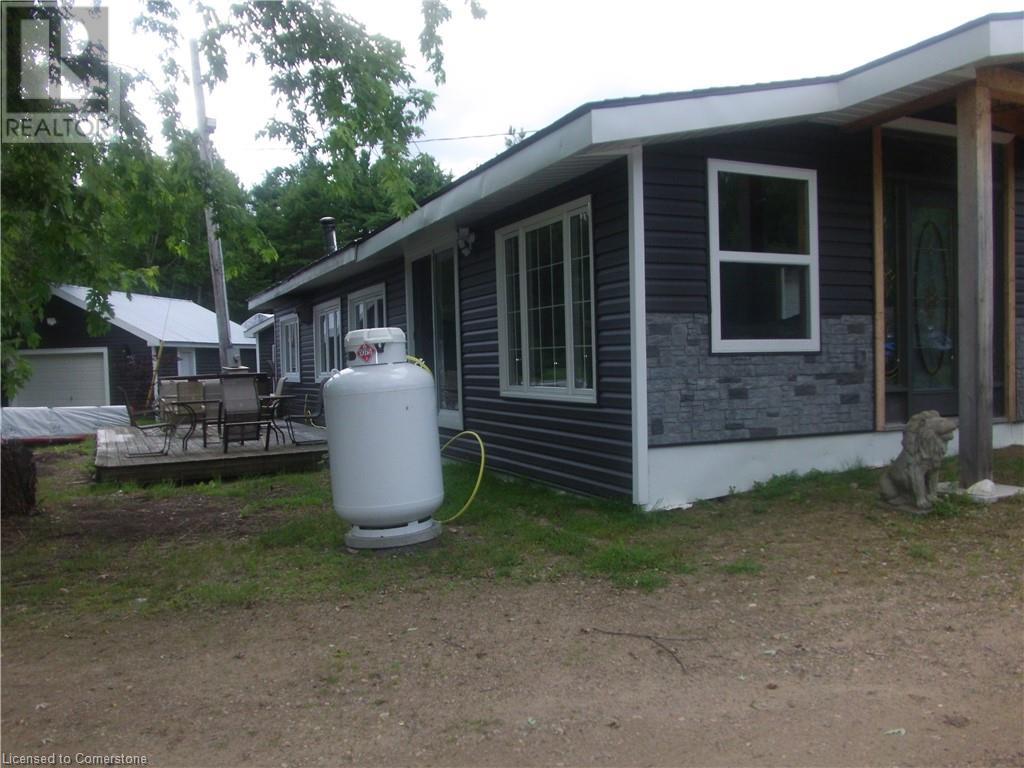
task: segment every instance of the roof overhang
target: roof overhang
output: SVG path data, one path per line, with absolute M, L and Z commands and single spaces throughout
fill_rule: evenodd
M 243 332 L 246 337 L 251 338 L 255 338 L 257 334 L 273 326 L 274 322 L 274 314 L 269 315 L 257 314 L 247 320 L 243 325 Z
M 459 222 L 468 222 L 596 168 L 627 153 L 631 147 L 739 129 L 804 120 L 847 127 L 973 80 L 979 68 L 1024 61 L 1024 13 L 990 15 L 841 75 L 808 80 L 614 100 L 585 105 L 449 185 L 412 214 L 325 258 L 249 299 L 250 311 L 280 307 L 291 293 L 316 289 L 347 277 L 382 260 L 403 254 L 403 243 L 455 229 Z

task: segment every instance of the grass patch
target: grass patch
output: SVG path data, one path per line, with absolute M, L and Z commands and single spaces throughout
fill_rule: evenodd
M 720 571 L 727 574 L 740 575 L 758 575 L 763 569 L 762 565 L 752 560 L 744 558 L 719 566 Z
M 751 492 L 698 504 L 688 510 L 647 515 L 620 501 L 585 499 L 527 483 L 486 475 L 475 504 L 431 546 L 405 552 L 351 552 L 343 544 L 347 526 L 333 513 L 328 471 L 183 485 L 130 486 L 82 484 L 91 452 L 85 446 L 54 447 L 40 464 L 41 515 L 6 526 L 1 567 L 4 620 L 19 620 L 52 613 L 119 615 L 353 597 L 401 589 L 442 589 L 475 579 L 523 584 L 582 576 L 626 589 L 657 590 L 687 575 L 696 581 L 720 574 L 757 576 L 770 562 L 773 578 L 843 570 L 868 579 L 869 569 L 850 569 L 849 563 L 890 562 L 893 550 L 905 552 L 901 568 L 924 568 L 940 559 L 977 570 L 1021 556 L 1020 518 L 1024 503 L 1013 500 L 980 513 L 975 503 L 961 497 L 943 497 L 932 516 L 921 518 L 891 509 L 878 501 L 877 471 L 856 467 L 837 474 L 781 475 L 756 486 Z M 120 537 L 96 528 L 103 520 L 146 516 L 180 517 L 184 510 L 201 510 L 201 530 L 193 535 L 142 529 L 146 539 Z M 454 463 L 444 465 L 446 499 L 436 517 L 446 519 L 459 511 L 476 481 L 476 466 Z M 964 542 L 962 552 L 989 552 L 998 543 L 998 554 L 979 560 L 945 557 L 950 539 Z M 1024 470 L 1022 459 L 996 455 L 1002 473 Z M 80 517 L 92 521 L 86 530 L 75 527 Z
M 907 554 L 912 558 L 926 562 L 935 562 L 936 556 L 932 547 L 926 544 L 918 542 L 915 542 L 908 545 L 907 550 Z
M 968 514 L 984 506 L 965 494 L 952 493 L 950 494 L 940 494 L 933 505 L 930 514 L 941 518 L 953 518 Z

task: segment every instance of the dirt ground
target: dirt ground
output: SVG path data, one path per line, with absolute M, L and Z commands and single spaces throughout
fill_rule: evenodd
M 3 635 L 3 749 L 6 754 L 144 754 L 155 765 L 845 765 L 1024 765 L 1021 685 L 1024 631 L 1019 604 L 965 589 L 939 575 L 915 582 L 894 579 L 887 589 L 846 587 L 842 573 L 788 583 L 723 578 L 694 588 L 682 583 L 652 594 L 628 593 L 588 581 L 523 587 L 484 585 L 429 592 L 408 590 L 353 604 L 310 605 L 50 627 L 16 626 Z
M 881 548 L 861 556 L 849 538 L 864 527 L 850 518 L 786 534 L 786 555 L 760 573 L 732 574 L 711 570 L 672 577 L 670 586 L 649 593 L 616 588 L 599 579 L 573 578 L 524 586 L 510 581 L 464 580 L 436 588 L 437 580 L 417 581 L 351 600 L 131 616 L 109 621 L 58 613 L 8 623 L 3 632 L 2 716 L 4 761 L 23 755 L 107 755 L 146 756 L 149 765 L 192 766 L 422 765 L 427 766 L 1024 766 L 1024 619 L 1019 561 L 997 553 L 1020 546 L 1018 524 L 985 542 L 987 556 L 905 566 Z M 168 539 L 197 535 L 179 501 L 157 504 Z M 121 537 L 131 532 L 87 503 L 77 516 L 83 535 L 98 536 L 115 523 Z M 252 524 L 209 508 L 204 519 L 217 528 Z M 16 547 L 19 529 L 6 523 L 5 537 Z

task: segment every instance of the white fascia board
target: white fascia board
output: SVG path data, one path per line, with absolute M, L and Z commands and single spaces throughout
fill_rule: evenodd
M 988 26 L 990 37 L 990 55 L 994 57 L 1021 57 L 1024 46 L 1024 21 L 1017 19 L 992 21 Z
M 1024 21 L 1017 19 L 997 19 L 971 28 L 918 49 L 836 79 L 822 82 L 787 85 L 747 91 L 733 92 L 594 110 L 593 135 L 595 143 L 638 140 L 651 137 L 813 116 L 845 109 L 925 80 L 960 70 L 964 71 L 964 80 L 972 75 L 974 67 L 1014 57 L 1024 57 Z
M 729 127 L 753 123 L 797 118 L 835 110 L 839 107 L 836 82 L 823 82 L 741 92 L 722 93 L 682 99 L 595 109 L 593 113 L 593 140 L 597 144 L 620 141 L 633 141 L 655 136 Z
M 967 29 L 954 36 L 944 38 L 932 44 L 843 78 L 839 83 L 840 107 L 848 107 L 897 89 L 966 67 L 965 79 L 969 78 L 974 67 L 994 59 L 1024 55 L 1024 20 L 1010 19 L 993 21 Z
M 126 331 L 142 339 L 151 347 L 158 346 L 161 340 L 137 327 L 122 320 L 116 316 L 105 318 L 111 325 Z M 88 311 L 87 303 L 71 293 L 67 291 L 61 286 L 52 286 L 51 289 L 52 294 L 85 311 Z
M 269 327 L 273 326 L 274 322 L 274 315 L 270 315 L 270 316 L 244 330 L 243 332 L 246 337 L 255 339 L 257 334 Z
M 167 348 L 182 349 L 219 349 L 219 343 L 209 343 L 189 341 L 185 341 L 165 340 L 162 345 Z M 256 346 L 256 340 L 240 342 L 232 341 L 231 346 L 247 349 L 254 349 Z M 159 341 L 155 344 L 151 344 L 148 346 L 159 346 Z
M 496 193 L 562 160 L 587 149 L 593 142 L 591 130 L 591 114 L 587 113 L 461 183 L 370 238 L 308 269 L 291 279 L 252 298 L 247 305 L 253 310 L 351 262 L 365 260 L 438 222 L 457 215 L 467 207 Z

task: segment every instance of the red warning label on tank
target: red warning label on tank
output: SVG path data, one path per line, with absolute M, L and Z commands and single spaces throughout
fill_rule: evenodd
M 357 355 L 365 362 L 369 362 L 374 354 L 374 348 L 368 343 L 362 343 L 357 351 Z

